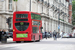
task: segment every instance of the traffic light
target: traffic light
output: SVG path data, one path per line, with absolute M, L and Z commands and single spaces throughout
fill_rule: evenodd
M 7 18 L 6 21 L 7 25 L 8 23 L 8 26 L 11 20 L 11 18 Z

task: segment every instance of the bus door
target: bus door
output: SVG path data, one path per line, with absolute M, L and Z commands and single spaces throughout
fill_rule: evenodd
M 39 27 L 38 23 L 39 25 L 38 21 L 33 21 L 33 25 L 32 23 L 33 27 L 32 25 L 33 35 L 35 36 L 35 40 L 38 40 L 39 38 Z

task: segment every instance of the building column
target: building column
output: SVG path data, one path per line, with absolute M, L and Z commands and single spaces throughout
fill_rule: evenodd
M 42 28 L 43 26 L 42 32 L 44 32 L 44 28 L 45 30 L 44 26 L 45 28 L 44 23 L 45 22 L 43 16 L 42 19 Z
M 2 23 L 2 18 L 0 14 L 0 23 Z M 0 29 L 2 29 L 2 24 L 0 24 Z
M 51 25 L 51 32 L 52 30 L 52 19 L 50 20 L 51 22 L 50 27 Z
M 52 21 L 52 33 L 53 31 L 53 19 Z
M 49 21 L 49 31 L 51 31 L 51 18 Z

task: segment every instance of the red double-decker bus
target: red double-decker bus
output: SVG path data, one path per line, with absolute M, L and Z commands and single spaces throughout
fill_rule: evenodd
M 24 41 L 40 41 L 42 38 L 42 24 L 41 17 L 39 13 L 36 13 L 28 11 L 17 11 L 13 13 L 13 41 L 19 42 Z

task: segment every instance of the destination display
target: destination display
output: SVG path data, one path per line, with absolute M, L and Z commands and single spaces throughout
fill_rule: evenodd
M 16 18 L 27 18 L 28 16 L 28 14 L 16 14 Z
M 38 21 L 32 21 L 32 25 L 40 25 L 40 22 Z

